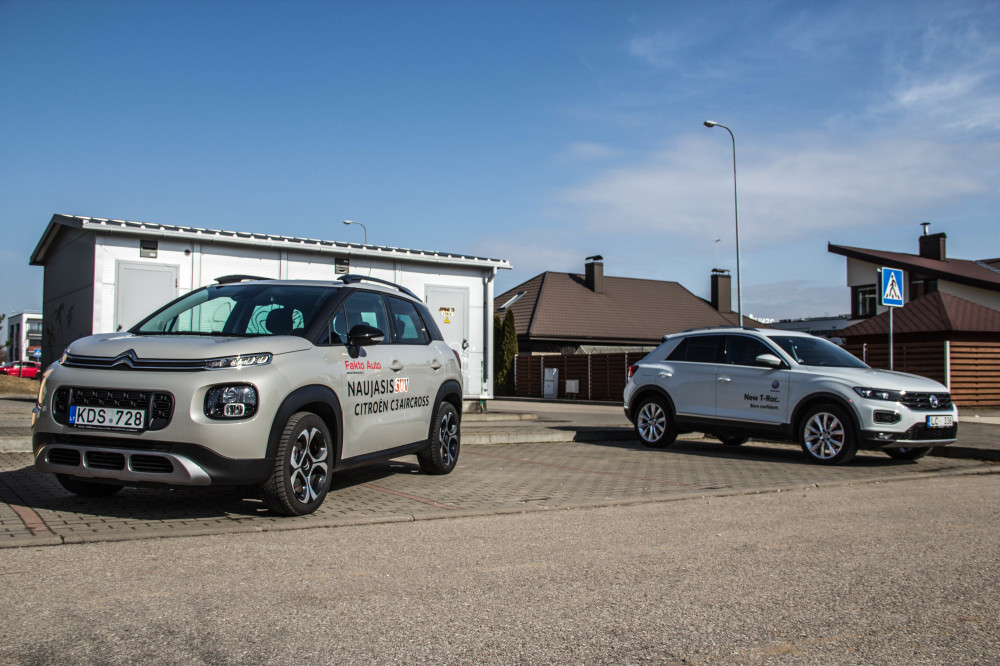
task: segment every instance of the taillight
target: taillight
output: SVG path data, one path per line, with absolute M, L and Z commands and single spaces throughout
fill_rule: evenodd
M 628 367 L 628 376 L 629 378 L 633 377 L 633 376 L 638 369 L 638 364 L 634 364 Z
M 460 370 L 462 365 L 460 356 L 458 352 L 456 350 L 452 349 L 453 353 L 455 356 L 458 363 Z

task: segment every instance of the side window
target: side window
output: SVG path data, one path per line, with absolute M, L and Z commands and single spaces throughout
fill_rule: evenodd
M 394 336 L 396 344 L 410 344 L 421 345 L 429 342 L 429 336 L 419 315 L 413 304 L 406 300 L 389 296 L 387 299 Z
M 341 344 L 346 345 L 348 341 L 347 334 L 348 329 L 346 321 L 346 314 L 344 308 L 340 307 L 336 311 L 330 320 L 328 326 L 328 336 L 327 343 L 332 345 Z
M 724 362 L 733 365 L 756 366 L 756 357 L 762 354 L 775 354 L 772 350 L 759 340 L 745 335 L 732 335 L 726 337 Z
M 348 297 L 344 305 L 344 309 L 346 313 L 346 328 L 345 333 L 358 324 L 365 324 L 377 328 L 388 336 L 389 332 L 383 301 L 381 295 L 372 292 L 356 291 Z
M 708 335 L 706 336 L 694 336 L 686 338 L 679 344 L 669 356 L 667 360 L 703 363 L 718 363 L 718 350 L 722 336 Z

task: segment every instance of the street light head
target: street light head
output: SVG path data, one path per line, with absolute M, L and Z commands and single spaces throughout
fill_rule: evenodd
M 710 128 L 718 125 L 718 123 L 714 121 L 708 120 L 707 120 L 703 122 L 705 126 Z
M 352 224 L 352 221 L 350 220 L 346 220 L 346 219 L 342 221 L 344 225 L 348 225 Z

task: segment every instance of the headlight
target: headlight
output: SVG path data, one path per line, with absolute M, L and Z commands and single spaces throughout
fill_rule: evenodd
M 899 391 L 858 387 L 854 387 L 854 391 L 863 398 L 869 399 L 895 402 L 899 402 L 903 394 Z
M 269 353 L 250 355 L 225 357 L 214 359 L 210 359 L 206 361 L 204 367 L 208 369 L 239 368 L 242 367 L 266 365 L 271 362 L 272 355 Z
M 236 384 L 232 385 L 222 385 L 211 388 L 206 395 L 204 409 L 206 416 L 213 419 L 244 419 L 252 417 L 256 413 L 258 406 L 258 396 L 256 388 L 247 384 Z

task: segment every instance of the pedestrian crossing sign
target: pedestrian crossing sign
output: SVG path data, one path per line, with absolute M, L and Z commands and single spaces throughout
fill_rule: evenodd
M 879 269 L 880 277 L 880 292 L 879 303 L 884 306 L 889 307 L 900 307 L 904 305 L 903 298 L 903 271 L 900 269 L 886 268 L 884 267 Z

